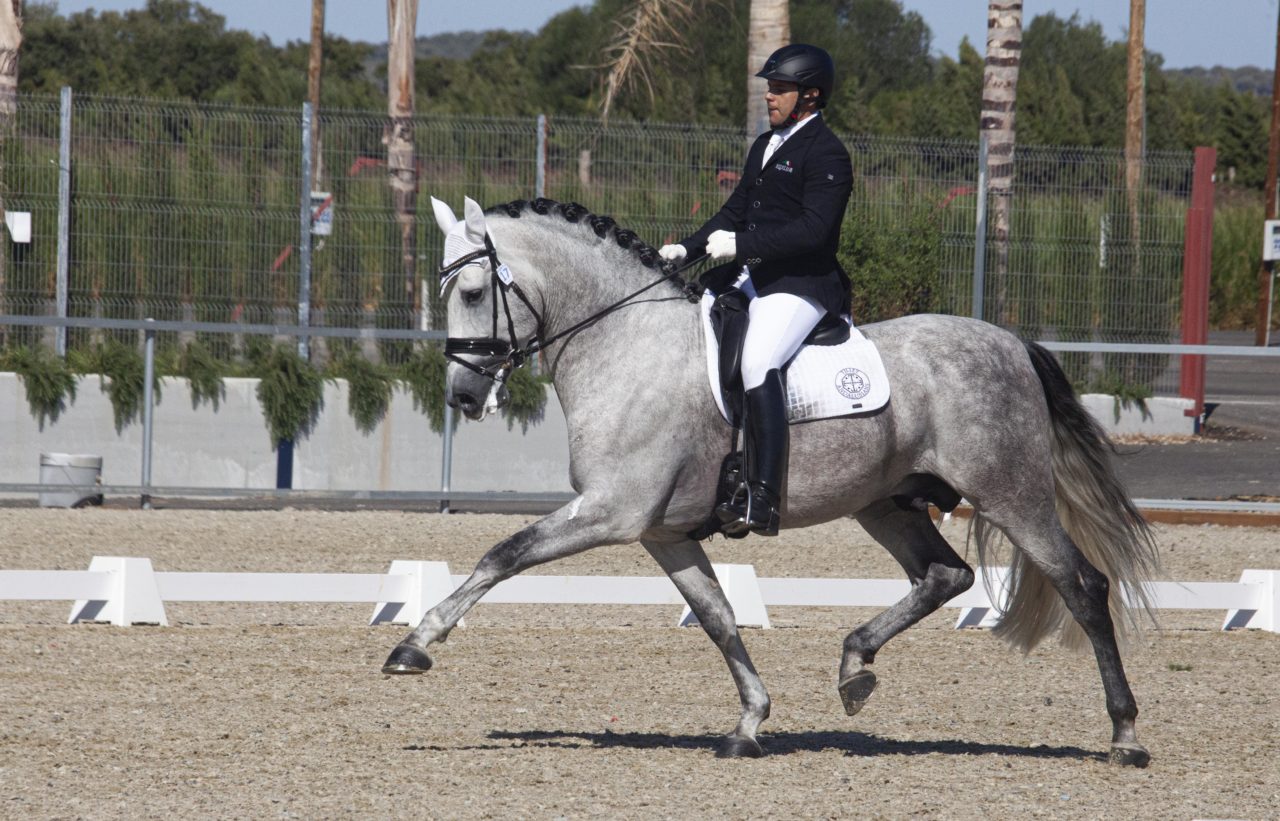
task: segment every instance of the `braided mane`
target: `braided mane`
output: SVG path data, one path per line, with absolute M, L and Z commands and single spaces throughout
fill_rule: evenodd
M 641 240 L 636 232 L 619 227 L 612 217 L 592 214 L 585 206 L 574 202 L 564 203 L 545 198 L 538 198 L 531 201 L 517 200 L 488 208 L 485 213 L 500 213 L 512 218 L 518 218 L 531 212 L 540 216 L 557 215 L 570 223 L 587 223 L 597 236 L 603 239 L 612 238 L 620 248 L 629 251 L 647 268 L 656 268 L 664 274 L 674 273 L 676 264 L 660 259 L 657 249 Z

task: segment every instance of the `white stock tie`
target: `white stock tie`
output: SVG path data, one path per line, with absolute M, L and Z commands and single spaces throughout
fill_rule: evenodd
M 775 131 L 772 135 L 764 153 L 762 163 L 762 168 L 767 165 L 768 161 L 785 140 L 780 133 Z

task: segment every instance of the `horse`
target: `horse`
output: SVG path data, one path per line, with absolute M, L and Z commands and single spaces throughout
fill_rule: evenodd
M 702 319 L 678 273 L 638 236 L 572 202 L 518 201 L 486 210 L 468 197 L 461 222 L 445 204 L 434 200 L 437 223 L 446 236 L 442 278 L 447 310 L 446 401 L 474 421 L 505 402 L 504 377 L 534 351 L 541 352 L 562 406 L 568 430 L 573 501 L 495 545 L 480 559 L 471 575 L 395 647 L 381 670 L 390 675 L 425 673 L 433 665 L 429 652 L 494 585 L 531 567 L 602 545 L 640 542 L 672 581 L 728 665 L 742 705 L 739 721 L 717 746 L 721 757 L 757 757 L 765 754 L 756 733 L 770 712 L 770 698 L 739 634 L 731 607 L 695 532 L 710 514 L 733 433 L 714 402 L 707 374 Z M 905 598 L 849 632 L 843 643 L 836 685 L 846 713 L 855 716 L 878 684 L 871 666 L 884 643 L 974 584 L 975 572 L 942 537 L 921 497 L 963 497 L 971 505 L 979 562 L 997 548 L 1011 551 L 1007 604 L 994 633 L 1026 653 L 1052 633 L 1077 646 L 1087 639 L 1096 656 L 1113 731 L 1108 758 L 1114 764 L 1145 767 L 1151 756 L 1136 736 L 1137 705 L 1124 672 L 1117 638 L 1151 614 L 1140 584 L 1159 570 L 1153 536 L 1109 464 L 1107 437 L 1081 404 L 1055 358 L 1044 348 L 979 320 L 945 315 L 912 315 L 859 327 L 881 352 L 891 384 L 891 400 L 878 411 L 793 425 L 782 524 L 790 529 L 851 516 L 896 559 L 912 584 Z

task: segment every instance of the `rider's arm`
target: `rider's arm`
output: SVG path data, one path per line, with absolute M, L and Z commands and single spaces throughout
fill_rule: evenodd
M 753 165 L 758 171 L 760 164 L 758 150 L 762 141 L 767 143 L 769 132 L 765 132 L 749 152 L 746 165 L 732 193 L 719 211 L 692 235 L 678 242 L 687 249 L 689 258 L 695 258 L 705 252 L 707 239 L 715 230 L 737 231 L 746 219 L 749 189 L 758 175 L 752 172 Z

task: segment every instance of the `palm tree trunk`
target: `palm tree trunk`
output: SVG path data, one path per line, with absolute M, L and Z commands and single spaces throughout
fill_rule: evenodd
M 988 197 L 991 214 L 991 237 L 994 260 L 991 270 L 994 288 L 992 318 L 996 323 L 1011 324 L 1015 321 L 1008 303 L 1012 179 L 1014 167 L 1016 91 L 1022 43 L 1022 0 L 990 0 L 988 7 L 988 35 L 980 128 L 987 135 L 989 148 Z
M 18 80 L 19 50 L 22 40 L 22 11 L 21 0 L 0 0 L 0 192 L 4 191 L 4 172 L 3 161 L 5 141 L 14 137 L 16 126 L 16 96 Z M 0 248 L 7 252 L 0 252 L 0 314 L 7 314 L 7 272 L 8 262 L 7 243 L 0 242 Z M 0 347 L 8 346 L 8 326 L 0 326 Z M 0 193 L 0 218 L 5 212 L 5 204 Z
M 322 145 L 320 134 L 320 102 L 322 79 L 325 0 L 312 0 L 312 10 L 308 64 L 308 99 L 311 105 L 310 146 L 312 190 L 324 190 L 322 179 L 323 170 Z M 328 282 L 327 277 L 317 276 L 320 266 L 315 265 L 315 255 L 313 251 L 311 302 L 311 324 L 316 325 L 323 324 Z M 327 338 L 322 336 L 310 337 L 309 346 L 312 361 L 322 365 L 329 361 Z
M 790 41 L 789 8 L 787 0 L 751 0 L 749 22 L 747 68 L 747 107 L 746 130 L 749 141 L 769 128 L 767 107 L 764 98 L 767 82 L 755 76 L 772 53 Z
M 414 69 L 414 43 L 418 1 L 414 0 L 388 0 L 389 51 L 388 56 L 388 123 L 384 133 L 384 141 L 387 146 L 388 170 L 396 219 L 400 229 L 402 264 L 406 298 L 411 311 L 410 327 L 416 327 L 421 312 L 420 291 L 416 286 L 416 266 L 415 229 L 417 178 L 415 163 L 412 120 L 415 102 Z
M 1130 223 L 1130 240 L 1136 246 L 1139 242 L 1139 194 L 1142 183 L 1144 157 L 1145 103 L 1144 30 L 1145 20 L 1145 0 L 1130 0 L 1130 26 L 1128 44 L 1127 89 L 1127 105 L 1125 139 L 1125 181 Z

